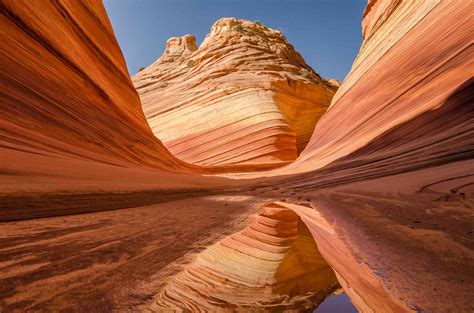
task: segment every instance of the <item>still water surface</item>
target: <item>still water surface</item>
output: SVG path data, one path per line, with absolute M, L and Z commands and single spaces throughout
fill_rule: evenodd
M 313 313 L 358 313 L 358 311 L 351 301 L 346 293 L 336 295 L 332 295 L 326 298 L 316 309 Z

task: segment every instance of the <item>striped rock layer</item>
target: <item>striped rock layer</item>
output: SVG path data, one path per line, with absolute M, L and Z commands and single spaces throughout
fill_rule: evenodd
M 196 46 L 195 38 L 191 35 L 169 38 L 165 52 L 157 61 L 134 76 L 133 81 L 140 96 L 146 117 L 154 133 L 175 156 L 187 162 L 203 165 L 244 165 L 256 169 L 280 166 L 294 160 L 305 147 L 313 131 L 315 124 L 326 110 L 338 85 L 337 81 L 323 79 L 309 67 L 281 33 L 256 22 L 224 17 L 216 22 L 200 47 Z
M 471 291 L 472 253 L 470 246 L 472 213 L 474 130 L 472 79 L 474 63 L 470 1 L 418 1 L 370 0 L 363 17 L 364 43 L 353 67 L 297 162 L 274 174 L 303 174 L 284 177 L 287 185 L 275 179 L 264 182 L 272 191 L 254 188 L 255 196 L 240 202 L 240 210 L 248 210 L 249 203 L 272 197 L 316 191 L 320 188 L 356 182 L 344 204 L 359 209 L 344 217 L 341 199 L 325 212 L 333 218 L 325 223 L 315 211 L 280 204 L 269 206 L 253 225 L 205 250 L 188 268 L 169 282 L 149 308 L 158 310 L 177 307 L 215 309 L 256 307 L 265 310 L 291 309 L 313 297 L 317 298 L 330 292 L 336 277 L 362 311 L 434 311 L 433 302 L 440 311 L 472 311 Z M 35 180 L 37 176 L 61 178 L 54 182 L 62 190 L 71 187 L 65 182 L 72 177 L 94 177 L 109 184 L 117 179 L 111 172 L 132 170 L 119 177 L 139 189 L 145 186 L 144 176 L 137 175 L 139 169 L 160 174 L 146 179 L 154 181 L 165 171 L 180 171 L 184 165 L 170 155 L 148 127 L 102 4 L 97 1 L 3 1 L 0 5 L 0 94 L 0 181 L 2 190 L 24 191 L 20 182 Z M 112 237 L 118 243 L 131 241 L 120 249 L 99 240 L 117 228 L 100 232 L 97 227 L 108 220 L 93 214 L 2 224 L 2 280 L 13 274 L 16 278 L 0 285 L 18 311 L 30 305 L 40 310 L 48 303 L 55 309 L 58 300 L 66 310 L 78 304 L 99 309 L 110 311 L 111 289 L 117 297 L 133 297 L 133 301 L 145 301 L 151 292 L 138 297 L 137 277 L 144 283 L 152 274 L 142 271 L 144 266 L 171 264 L 205 234 L 180 237 L 173 231 L 186 228 L 215 231 L 216 226 L 195 219 L 194 224 L 175 218 L 199 201 L 200 215 L 208 222 L 219 216 L 201 206 L 215 207 L 217 202 L 205 197 L 192 198 L 183 192 L 181 204 L 167 203 L 162 235 L 143 249 L 149 263 L 129 253 L 147 240 L 142 229 L 148 222 L 139 216 L 131 233 L 129 224 L 121 224 L 126 236 Z M 262 56 L 262 69 L 228 80 L 229 69 L 222 64 L 222 71 L 206 72 L 216 60 L 226 55 L 208 53 L 187 63 L 185 57 L 200 55 L 191 38 L 173 39 L 162 61 L 170 65 L 162 71 L 172 77 L 178 68 L 199 82 L 221 77 L 218 85 L 204 85 L 206 92 L 196 91 L 196 99 L 246 93 L 277 102 L 272 93 L 291 98 L 291 88 L 313 95 L 313 82 L 331 94 L 331 88 L 282 45 L 274 44 L 260 50 L 233 45 L 235 39 L 253 41 L 246 33 L 252 24 L 225 21 L 204 43 L 213 45 L 215 35 L 228 41 L 223 46 Z M 150 204 L 136 200 L 127 203 L 125 195 L 78 194 L 55 198 L 34 193 L 18 198 L 2 195 L 2 215 L 5 203 L 31 211 L 32 204 L 45 212 L 56 206 L 66 206 L 65 216 L 85 207 L 100 210 L 135 207 Z M 275 124 L 238 143 L 253 152 L 264 146 L 268 148 L 286 146 L 280 156 L 258 164 L 284 164 L 298 153 L 298 133 L 285 114 L 295 107 L 279 106 L 277 110 L 264 110 Z M 369 245 L 383 263 L 391 251 L 393 267 L 402 267 L 398 277 L 383 267 L 376 267 L 376 279 L 370 274 L 367 254 L 359 253 Z M 352 221 L 351 236 L 363 232 L 382 234 L 377 246 L 376 236 L 350 247 L 336 228 L 344 219 Z M 408 186 L 410 203 L 401 203 L 399 208 L 377 200 L 381 191 L 397 194 L 401 186 Z M 97 272 L 108 274 L 82 289 L 83 269 L 96 261 L 102 263 Z M 153 89 L 151 74 L 153 66 L 140 73 L 136 81 L 145 103 L 147 89 Z M 212 153 L 217 134 L 209 133 L 210 144 L 201 136 L 192 147 L 204 147 Z M 424 193 L 436 194 L 451 191 L 423 208 L 418 203 Z M 221 157 L 231 165 L 264 160 L 245 152 L 241 161 Z M 265 75 L 277 77 L 263 88 L 246 88 Z M 255 121 L 267 125 L 259 116 L 238 130 L 255 130 Z M 403 223 L 389 215 L 397 212 L 400 220 L 416 215 L 424 219 Z M 465 210 L 454 207 L 448 200 L 456 195 L 465 205 Z M 247 61 L 234 56 L 232 69 L 245 68 Z M 208 122 L 230 137 L 233 133 L 213 119 Z M 218 107 L 222 120 L 234 111 L 224 106 Z M 275 62 L 265 54 L 288 57 L 289 62 Z M 236 218 L 229 213 L 214 223 L 221 225 Z M 201 131 L 204 126 L 190 119 L 183 123 Z M 127 221 L 134 209 L 102 213 L 124 214 Z M 64 252 L 83 244 L 82 255 Z M 117 268 L 109 259 L 121 259 L 127 266 Z M 295 133 L 272 137 L 271 130 L 281 134 L 292 127 Z M 180 121 L 193 110 L 178 115 L 168 123 Z M 36 270 L 28 261 L 31 257 L 41 260 Z M 162 209 L 160 192 L 157 199 L 147 200 Z M 364 191 L 377 195 L 364 204 Z M 93 191 L 101 192 L 106 184 L 92 184 Z M 220 150 L 220 155 L 234 147 L 233 141 Z M 45 188 L 51 185 L 51 179 L 37 182 Z M 182 56 L 184 64 L 176 67 L 175 57 Z M 359 222 L 361 213 L 369 215 L 364 225 Z M 422 261 L 425 266 L 417 273 L 412 269 Z M 169 189 L 178 176 L 164 181 Z M 179 103 L 179 93 L 172 92 L 173 103 Z M 92 219 L 93 227 L 83 228 L 85 220 Z M 288 69 L 288 78 L 281 78 L 281 68 Z M 70 229 L 69 221 L 76 219 L 77 229 Z M 126 203 L 121 206 L 109 206 L 112 201 Z M 47 297 L 35 298 L 35 292 L 43 292 Z M 335 277 L 322 257 L 336 270 Z M 75 232 L 88 233 L 85 241 Z M 77 292 L 65 294 L 66 285 Z M 263 28 L 267 39 L 274 32 Z M 49 243 L 51 235 L 61 238 Z M 251 143 L 262 137 L 263 144 Z M 457 224 L 464 234 L 456 234 Z M 266 144 L 272 138 L 278 145 Z M 207 184 L 202 176 L 195 180 Z M 427 217 L 437 222 L 432 227 Z M 286 212 L 293 209 L 299 217 Z M 39 232 L 30 230 L 35 223 Z M 147 228 L 159 232 L 161 227 Z M 9 267 L 19 268 L 11 274 Z M 130 304 L 117 310 L 130 309 Z
M 286 168 L 272 172 L 276 175 L 301 173 L 301 175 L 285 176 L 279 190 L 294 188 L 296 192 L 310 192 L 318 188 L 357 182 L 349 186 L 352 192 L 408 193 L 412 197 L 405 205 L 412 208 L 411 214 L 424 214 L 424 209 L 416 202 L 422 200 L 420 193 L 441 194 L 447 192 L 464 200 L 468 208 L 474 185 L 474 92 L 474 51 L 472 43 L 472 23 L 468 12 L 473 11 L 470 1 L 370 1 L 364 13 L 363 24 L 364 42 L 349 74 L 335 96 L 329 109 L 316 126 L 313 136 L 299 158 Z M 396 288 L 396 284 L 356 258 L 352 247 L 338 237 L 333 223 L 329 223 L 315 212 L 300 206 L 276 204 L 295 211 L 309 229 L 322 255 L 335 271 L 338 279 L 355 304 L 361 311 L 408 312 L 438 306 L 447 309 L 470 310 L 469 298 L 459 291 L 463 283 L 449 285 L 450 278 L 441 278 L 443 271 L 438 271 L 430 287 L 416 290 L 420 280 L 408 279 L 404 298 Z M 232 270 L 202 279 L 193 274 L 194 268 L 214 268 L 218 266 L 200 266 L 199 260 L 209 252 L 204 252 L 194 264 L 179 275 L 166 287 L 154 304 L 173 306 L 177 303 L 188 306 L 207 303 L 219 299 L 217 306 L 223 306 L 222 296 L 227 290 L 216 277 L 231 277 L 242 271 Z M 456 249 L 456 260 L 443 267 L 466 267 L 468 273 L 473 268 L 465 265 L 472 259 L 472 250 Z M 407 236 L 414 242 L 419 242 L 418 233 L 429 227 L 424 225 L 412 232 L 406 229 L 415 229 L 401 225 L 391 231 Z M 240 292 L 234 289 L 229 307 L 234 306 Z M 465 215 L 463 211 L 452 205 L 451 214 Z M 428 276 L 425 268 L 421 273 L 411 272 L 417 278 Z M 452 300 L 438 299 L 440 289 Z M 265 277 L 256 272 L 251 274 L 255 281 Z M 376 209 L 384 213 L 390 206 L 386 204 Z M 199 286 L 200 293 L 192 293 L 190 286 Z M 424 257 L 434 254 L 433 250 L 426 249 Z M 212 258 L 217 259 L 225 252 L 217 252 Z M 385 257 L 384 250 L 379 248 L 380 258 Z M 371 206 L 361 206 L 362 211 Z M 355 249 L 364 250 L 360 244 Z M 352 199 L 356 207 L 358 200 Z M 401 251 L 410 245 L 406 243 Z
M 339 286 L 334 272 L 321 256 L 309 230 L 294 211 L 276 203 L 263 206 L 262 213 L 255 218 L 252 224 L 242 231 L 227 237 L 208 248 L 197 256 L 196 260 L 167 284 L 148 309 L 157 312 L 188 310 L 192 312 L 233 312 L 237 311 L 268 312 L 277 312 L 293 310 L 312 310 Z
M 323 168 L 333 179 L 349 181 L 353 179 L 358 180 L 407 172 L 445 164 L 473 159 L 474 139 L 473 77 L 474 71 L 474 54 L 471 16 L 465 13 L 473 10 L 472 1 L 428 1 L 370 0 L 363 16 L 363 44 L 350 72 L 334 97 L 328 111 L 318 123 L 310 141 L 298 160 L 288 168 L 288 172 L 305 172 Z
M 0 182 L 2 191 L 41 190 L 45 188 L 66 189 L 84 186 L 84 181 L 96 180 L 90 187 L 97 189 L 108 188 L 103 182 L 120 183 L 142 175 L 140 168 L 156 169 L 162 172 L 181 172 L 186 166 L 172 156 L 151 131 L 143 113 L 138 95 L 127 72 L 126 65 L 104 8 L 100 1 L 7 1 L 1 1 L 0 26 L 0 91 L 1 95 L 0 108 Z

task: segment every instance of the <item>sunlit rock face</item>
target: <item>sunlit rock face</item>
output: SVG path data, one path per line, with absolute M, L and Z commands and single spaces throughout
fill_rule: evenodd
M 60 310 L 67 311 L 130 311 L 154 298 L 147 308 L 162 312 L 168 309 L 267 311 L 310 309 L 332 291 L 338 279 L 360 311 L 393 312 L 415 311 L 454 312 L 472 311 L 472 248 L 473 139 L 473 58 L 470 1 L 370 1 L 363 18 L 364 42 L 356 62 L 297 162 L 264 175 L 287 175 L 254 181 L 236 180 L 234 189 L 222 190 L 228 180 L 209 182 L 210 178 L 196 175 L 191 179 L 193 188 L 219 186 L 211 191 L 168 193 L 156 189 L 157 180 L 166 189 L 176 188 L 184 179 L 176 173 L 184 169 L 201 170 L 176 160 L 154 136 L 147 124 L 104 11 L 99 1 L 8 1 L 1 2 L 0 145 L 1 262 L 0 271 L 0 307 L 10 311 Z M 171 39 L 164 57 L 135 77 L 153 130 L 163 124 L 163 140 L 173 142 L 176 155 L 199 164 L 226 164 L 233 168 L 250 164 L 254 169 L 285 164 L 304 147 L 304 134 L 311 133 L 308 121 L 295 117 L 306 109 L 318 116 L 322 111 L 302 104 L 330 98 L 338 83 L 319 79 L 277 32 L 243 20 L 225 19 L 218 22 L 200 49 L 192 36 Z M 238 216 L 253 214 L 257 202 L 286 200 L 265 206 L 253 224 L 241 231 Z M 189 264 L 196 247 L 209 246 Z M 163 123 L 153 122 L 153 110 L 164 115 Z M 157 108 L 147 107 L 147 98 L 158 97 Z M 178 128 L 190 138 L 171 138 Z M 215 243 L 226 231 L 237 233 Z M 197 119 L 190 118 L 196 108 L 203 110 Z M 186 149 L 201 149 L 186 157 Z M 82 179 L 90 181 L 83 193 Z M 235 124 L 226 119 L 237 116 Z
M 168 283 L 148 309 L 157 312 L 189 310 L 193 312 L 231 312 L 235 311 L 268 312 L 276 312 L 294 310 L 298 312 L 313 309 L 329 294 L 340 287 L 333 271 L 321 256 L 309 230 L 295 212 L 276 202 L 263 207 L 262 211 L 247 228 L 242 231 L 227 237 L 208 248 L 197 256 L 196 260 Z
M 393 202 L 399 201 L 408 209 L 400 215 L 407 219 L 416 214 L 423 216 L 406 224 L 390 228 L 390 234 L 380 235 L 380 238 L 392 238 L 392 244 L 377 245 L 371 250 L 366 247 L 374 238 L 352 245 L 360 251 L 366 251 L 364 259 L 373 264 L 382 285 L 386 287 L 390 296 L 383 296 L 362 286 L 357 287 L 358 275 L 349 272 L 345 279 L 354 290 L 346 288 L 353 302 L 363 311 L 380 310 L 380 300 L 388 301 L 387 306 L 402 305 L 402 309 L 381 311 L 469 311 L 472 307 L 465 280 L 466 270 L 471 276 L 472 251 L 464 248 L 472 245 L 472 241 L 464 246 L 470 226 L 464 225 L 449 226 L 427 225 L 430 219 L 441 221 L 443 217 L 433 217 L 431 209 L 443 201 L 449 217 L 462 221 L 467 208 L 472 209 L 472 196 L 474 192 L 474 107 L 474 80 L 474 50 L 472 44 L 472 17 L 465 12 L 472 12 L 472 3 L 468 1 L 369 1 L 363 16 L 363 28 L 364 42 L 350 72 L 335 95 L 329 109 L 316 126 L 313 136 L 298 160 L 282 170 L 275 170 L 273 174 L 301 174 L 282 179 L 282 189 L 293 188 L 299 193 L 337 186 L 350 191 L 349 205 L 370 213 L 376 229 L 384 229 L 393 218 L 390 203 L 362 205 L 356 194 L 370 194 L 375 200 L 385 194 L 393 194 Z M 430 233 L 449 239 L 443 244 L 447 247 L 459 247 L 450 252 L 451 259 L 436 261 L 442 246 L 436 239 L 429 239 Z M 339 203 L 333 202 L 325 213 L 336 215 L 343 205 L 339 198 Z M 354 227 L 348 237 L 356 234 L 361 213 L 353 213 Z M 339 259 L 346 269 L 352 268 L 349 256 Z M 388 247 L 398 242 L 396 252 L 389 256 Z M 378 250 L 378 260 L 369 261 L 368 255 Z M 318 227 L 310 227 L 317 243 Z M 423 204 L 423 198 L 432 197 L 431 204 Z M 380 266 L 380 259 L 388 260 L 384 266 Z M 396 271 L 402 273 L 396 281 Z M 436 247 L 429 247 L 430 240 Z M 425 282 L 421 289 L 419 281 Z M 402 202 L 403 196 L 409 199 Z M 334 265 L 328 256 L 327 261 Z
M 5 188 L 19 188 L 23 176 L 26 184 L 40 176 L 45 177 L 41 184 L 45 187 L 52 185 L 46 179 L 62 176 L 64 181 L 73 177 L 95 177 L 99 172 L 105 177 L 110 170 L 109 166 L 118 165 L 121 169 L 142 166 L 169 171 L 180 171 L 182 165 L 175 159 L 152 133 L 145 119 L 138 96 L 128 74 L 124 60 L 103 6 L 100 2 L 46 1 L 2 1 L 1 28 L 1 70 L 0 89 L 2 96 L 0 103 L 0 143 L 2 147 L 0 167 L 1 172 L 12 176 Z
M 334 97 L 329 110 L 318 123 L 310 141 L 298 160 L 288 168 L 289 172 L 303 172 L 323 168 L 334 177 L 343 177 L 347 182 L 355 177 L 359 180 L 423 169 L 452 162 L 472 159 L 474 109 L 472 105 L 473 97 L 474 50 L 472 46 L 472 19 L 466 12 L 472 11 L 472 3 L 468 1 L 387 1 L 370 1 L 363 15 L 363 44 L 350 72 Z
M 133 81 L 139 93 L 146 117 L 154 133 L 176 157 L 188 162 L 203 165 L 245 165 L 257 169 L 280 166 L 294 160 L 304 148 L 312 133 L 316 123 L 327 108 L 338 85 L 337 81 L 323 79 L 306 64 L 300 55 L 279 31 L 268 28 L 260 23 L 232 18 L 223 18 L 216 22 L 202 44 L 198 49 L 192 35 L 169 38 L 165 52 L 157 61 L 134 76 Z

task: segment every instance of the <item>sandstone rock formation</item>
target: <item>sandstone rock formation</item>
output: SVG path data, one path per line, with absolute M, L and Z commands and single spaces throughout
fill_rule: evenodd
M 258 184 L 277 184 L 278 193 L 300 200 L 303 195 L 309 196 L 308 200 L 321 199 L 316 212 L 290 204 L 285 206 L 297 212 L 311 231 L 322 255 L 336 272 L 339 281 L 360 311 L 380 310 L 394 312 L 429 310 L 440 312 L 452 310 L 469 312 L 472 308 L 472 293 L 465 290 L 465 277 L 473 274 L 473 241 L 465 236 L 474 221 L 469 211 L 473 208 L 472 198 L 474 183 L 474 132 L 473 85 L 474 61 L 468 12 L 473 6 L 467 2 L 422 1 L 418 2 L 386 1 L 370 1 L 363 17 L 364 43 L 350 73 L 336 94 L 329 110 L 318 123 L 308 146 L 296 161 L 284 168 L 263 175 L 283 176 L 260 180 Z M 331 223 L 341 223 L 352 232 L 341 238 L 344 231 Z M 433 254 L 438 248 L 448 254 L 435 260 Z M 328 200 L 324 197 L 338 189 Z M 314 191 L 325 187 L 325 193 Z M 220 294 L 220 287 L 211 294 Z M 259 177 L 261 173 L 244 177 Z M 405 281 L 408 269 L 410 278 Z M 419 281 L 425 281 L 420 289 Z M 456 215 L 463 217 L 457 222 Z M 442 206 L 438 201 L 448 202 Z
M 468 1 L 370 1 L 364 13 L 362 26 L 364 39 L 362 46 L 349 74 L 335 96 L 328 111 L 318 124 L 307 147 L 300 157 L 287 171 L 294 173 L 323 168 L 341 169 L 345 172 L 337 174 L 347 180 L 352 176 L 359 180 L 370 177 L 391 175 L 473 158 L 473 123 L 474 115 L 472 93 L 474 65 L 470 16 L 464 13 L 472 9 L 472 4 Z
M 60 2 L 56 4 L 45 2 L 19 4 L 15 1 L 4 1 L 2 11 L 2 29 L 9 29 L 2 33 L 2 71 L 15 72 L 15 77 L 2 78 L 2 123 L 10 123 L 1 129 L 9 134 L 3 136 L 17 151 L 47 150 L 51 154 L 69 155 L 62 143 L 66 143 L 84 151 L 84 158 L 94 158 L 85 154 L 95 153 L 98 158 L 112 157 L 131 162 L 151 165 L 171 166 L 175 163 L 170 155 L 152 135 L 143 115 L 138 97 L 129 78 L 124 61 L 103 7 L 82 3 Z M 48 25 L 44 23 L 44 19 L 51 19 Z
M 227 164 L 232 165 L 246 165 L 254 169 L 280 166 L 294 160 L 306 145 L 317 121 L 326 110 L 337 87 L 337 82 L 324 80 L 307 65 L 299 54 L 287 41 L 282 33 L 258 23 L 234 18 L 223 18 L 216 22 L 200 47 L 196 46 L 195 38 L 191 35 L 170 38 L 167 43 L 166 50 L 158 60 L 134 76 L 133 80 L 140 96 L 145 114 L 154 133 L 176 157 L 188 162 L 203 165 Z
M 2 190 L 39 190 L 47 188 L 67 189 L 66 185 L 68 181 L 72 188 L 95 180 L 95 188 L 108 188 L 100 181 L 109 180 L 116 184 L 128 177 L 140 177 L 149 180 L 139 167 L 155 168 L 165 172 L 179 172 L 185 166 L 174 158 L 152 133 L 144 117 L 139 99 L 127 71 L 125 62 L 102 4 L 98 2 L 44 1 L 21 2 L 15 1 L 2 1 L 1 28 L 1 69 L 0 88 L 2 95 L 0 106 L 0 126 L 1 154 L 0 171 L 8 178 L 2 181 Z
M 189 310 L 193 312 L 206 312 L 222 310 L 234 310 L 260 312 L 313 309 L 328 295 L 340 286 L 333 271 L 321 256 L 308 228 L 304 225 L 295 212 L 278 203 L 273 203 L 263 207 L 262 213 L 256 217 L 252 224 L 242 231 L 227 237 L 202 252 L 184 272 L 176 276 L 163 290 L 149 309 L 157 312 L 171 310 Z
M 370 0 L 363 18 L 364 43 L 352 68 L 299 158 L 287 167 L 263 173 L 234 175 L 234 180 L 199 175 L 211 169 L 178 161 L 154 136 L 146 122 L 103 7 L 96 1 L 71 2 L 66 0 L 26 2 L 1 1 L 0 92 L 0 307 L 7 311 L 121 311 L 142 308 L 159 311 L 163 308 L 245 310 L 305 309 L 316 304 L 333 289 L 335 277 L 360 311 L 426 312 L 472 312 L 474 265 L 473 217 L 474 155 L 473 62 L 471 5 L 470 1 L 420 1 Z M 296 78 L 298 66 L 306 68 L 298 57 L 276 43 L 276 50 L 248 50 L 243 55 L 257 55 L 261 74 L 208 72 L 235 99 L 267 99 L 276 108 L 280 98 L 294 99 L 288 88 L 311 93 L 326 90 L 330 95 L 337 82 L 326 82 L 311 72 L 310 79 Z M 187 92 L 194 82 L 202 84 L 200 73 L 212 68 L 220 54 L 207 53 L 195 64 L 165 68 L 163 76 Z M 162 65 L 176 63 L 176 57 L 197 60 L 210 38 L 197 50 L 192 37 L 172 39 Z M 283 164 L 299 150 L 288 146 L 288 159 L 251 156 L 215 159 L 221 170 L 234 170 L 251 161 L 259 169 L 266 165 Z M 271 137 L 272 131 L 257 133 L 279 149 L 290 142 L 297 147 L 297 132 L 292 134 L 274 120 L 289 122 L 284 109 L 274 110 L 269 128 L 284 136 Z M 260 25 L 244 22 L 239 26 L 227 19 L 215 36 L 247 44 L 246 28 L 259 29 Z M 156 64 L 139 74 L 142 98 L 154 97 L 151 73 Z M 208 93 L 198 93 L 196 99 L 222 99 L 224 91 L 208 87 Z M 255 137 L 238 137 L 254 151 L 262 147 Z M 163 98 L 181 104 L 178 94 L 173 91 Z M 261 31 L 274 41 L 282 37 L 262 27 Z M 277 76 L 261 89 L 260 76 Z M 171 123 L 184 120 L 183 115 L 169 113 Z M 245 61 L 231 58 L 230 63 L 245 69 Z M 271 56 L 287 60 L 283 71 Z M 259 129 L 258 117 L 246 128 Z M 289 74 L 291 86 L 279 74 Z M 226 33 L 242 32 L 239 36 L 225 37 Z M 245 90 L 245 97 L 231 85 Z M 253 224 L 249 222 L 251 214 L 257 214 Z M 215 148 L 223 155 L 223 146 Z M 192 147 L 203 143 L 199 138 Z

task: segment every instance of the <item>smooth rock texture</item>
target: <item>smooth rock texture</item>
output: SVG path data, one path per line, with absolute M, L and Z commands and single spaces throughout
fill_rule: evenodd
M 146 117 L 154 133 L 177 158 L 199 165 L 245 165 L 249 169 L 260 169 L 281 166 L 295 159 L 306 145 L 317 121 L 326 110 L 338 86 L 338 81 L 323 79 L 306 64 L 299 53 L 289 44 L 282 33 L 258 23 L 234 18 L 223 18 L 216 22 L 202 44 L 197 48 L 194 36 L 173 37 L 168 40 L 166 50 L 161 57 L 133 77 L 133 81 L 139 93 Z
M 0 105 L 0 156 L 1 188 L 14 191 L 23 190 L 28 191 L 82 189 L 91 182 L 95 189 L 108 188 L 106 181 L 115 184 L 130 177 L 148 180 L 151 175 L 144 173 L 140 168 L 156 169 L 162 172 L 182 172 L 188 166 L 175 159 L 154 135 L 146 121 L 136 92 L 127 71 L 125 62 L 102 4 L 98 1 L 24 1 L 2 1 L 0 19 L 1 63 L 0 89 L 2 94 Z
M 252 223 L 243 230 L 227 237 L 208 248 L 197 256 L 196 260 L 164 287 L 161 293 L 148 309 L 155 312 L 188 310 L 195 312 L 226 311 L 279 312 L 285 310 L 312 310 L 328 295 L 340 287 L 333 271 L 321 256 L 309 230 L 294 211 L 279 203 L 272 203 L 262 207 L 262 213 L 257 216 Z
M 377 176 L 391 175 L 473 158 L 474 134 L 473 84 L 474 64 L 474 50 L 472 44 L 472 22 L 468 13 L 474 7 L 470 1 L 415 1 L 382 0 L 370 1 L 364 13 L 362 25 L 364 38 L 363 44 L 350 72 L 337 92 L 328 111 L 318 123 L 307 147 L 298 160 L 288 167 L 285 172 L 305 172 L 323 168 L 349 181 L 353 175 L 359 180 Z
M 155 138 L 146 121 L 103 7 L 99 1 L 70 2 L 62 1 L 5 1 L 1 2 L 0 107 L 0 307 L 7 311 L 130 311 L 144 309 L 180 308 L 234 310 L 308 309 L 305 291 L 313 293 L 317 302 L 330 291 L 327 284 L 307 286 L 307 281 L 333 283 L 335 277 L 361 311 L 473 312 L 474 242 L 472 234 L 474 200 L 474 131 L 473 88 L 472 3 L 468 1 L 369 1 L 363 20 L 364 42 L 353 68 L 337 92 L 328 111 L 317 124 L 310 141 L 295 163 L 274 171 L 233 175 L 234 180 L 205 176 L 211 169 L 180 162 Z M 297 66 L 305 67 L 291 50 L 253 51 L 263 70 L 240 75 L 224 72 L 222 84 L 228 87 L 239 82 L 256 102 L 267 98 L 276 109 L 277 96 L 290 98 L 288 80 L 310 96 L 322 88 L 331 94 L 338 82 L 322 81 L 312 71 L 309 79 L 295 78 Z M 251 170 L 284 164 L 298 154 L 297 134 L 287 133 L 287 120 L 281 109 L 269 111 L 274 118 L 266 132 L 247 137 L 236 131 L 253 152 L 264 146 L 287 149 L 280 158 L 233 153 L 236 159 L 216 158 L 217 171 Z M 200 55 L 192 36 L 171 39 L 163 64 L 169 64 L 167 83 L 192 75 L 200 83 L 200 73 L 209 69 L 219 55 L 208 53 L 197 64 L 170 66 L 180 58 Z M 252 39 L 230 19 L 214 36 L 243 44 Z M 290 80 L 281 79 L 282 70 L 267 60 L 280 52 L 288 61 Z M 175 133 L 174 123 L 190 124 L 183 114 L 171 115 L 164 130 Z M 259 78 L 266 75 L 278 77 L 262 90 Z M 238 90 L 228 89 L 230 99 L 249 99 Z M 260 118 L 253 118 L 243 129 L 258 130 Z M 222 91 L 206 92 L 198 95 L 222 100 Z M 173 90 L 162 99 L 182 104 Z M 227 61 L 241 69 L 248 62 L 238 58 Z M 150 81 L 153 65 L 139 74 Z M 221 72 L 207 72 L 206 78 L 219 80 Z M 211 151 L 202 138 L 193 144 Z M 219 108 L 222 117 L 232 116 L 225 106 Z M 279 35 L 267 30 L 270 40 L 279 40 Z M 155 87 L 141 83 L 141 92 Z

